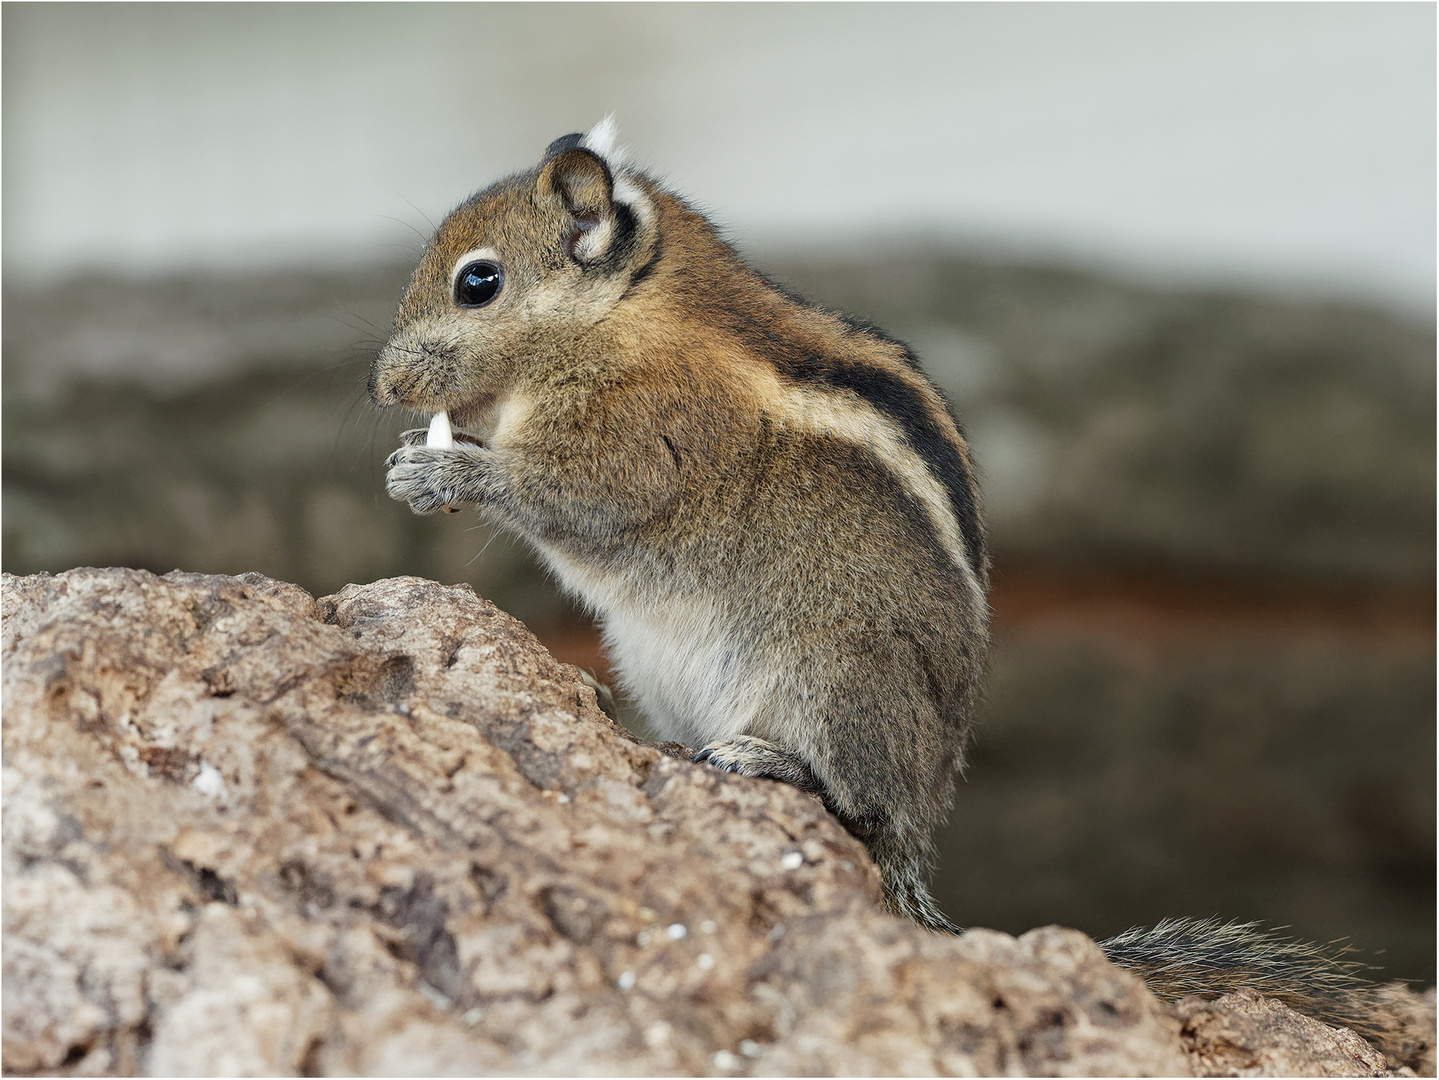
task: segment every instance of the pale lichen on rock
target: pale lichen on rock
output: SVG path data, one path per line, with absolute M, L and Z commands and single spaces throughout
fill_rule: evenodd
M 82 1074 L 683 1074 L 912 1073 L 1183 1074 L 1220 1061 L 1198 1012 L 1169 1009 L 1077 932 L 1046 927 L 1016 939 L 989 930 L 942 938 L 884 914 L 868 855 L 815 800 L 791 788 L 698 766 L 639 743 L 605 716 L 578 670 L 554 661 L 521 625 L 469 590 L 407 577 L 351 587 L 323 600 L 271 579 L 88 569 L 4 580 L 4 1069 Z M 1368 1067 L 1384 1059 L 1351 1035 L 1351 1061 Z

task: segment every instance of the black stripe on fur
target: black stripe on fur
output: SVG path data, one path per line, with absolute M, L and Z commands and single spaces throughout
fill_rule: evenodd
M 797 381 L 852 392 L 899 425 L 909 445 L 943 483 L 957 519 L 972 568 L 982 579 L 985 560 L 984 537 L 976 504 L 971 477 L 959 451 L 926 406 L 920 391 L 897 375 L 873 365 L 819 355 L 787 356 L 781 351 L 769 354 L 779 360 L 781 371 Z M 906 348 L 912 364 L 916 362 Z

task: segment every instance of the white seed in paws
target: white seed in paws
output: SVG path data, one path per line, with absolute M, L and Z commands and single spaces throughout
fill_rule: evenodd
M 455 444 L 452 430 L 447 411 L 442 410 L 433 416 L 427 433 L 426 446 L 430 448 L 453 449 Z M 453 514 L 458 512 L 458 508 L 446 504 L 443 509 L 446 513 Z
M 441 411 L 434 415 L 430 423 L 426 442 L 426 446 L 430 448 L 453 449 L 454 445 L 453 433 L 447 411 Z

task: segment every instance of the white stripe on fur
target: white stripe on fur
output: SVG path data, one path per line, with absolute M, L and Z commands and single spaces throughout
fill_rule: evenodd
M 623 156 L 621 152 L 617 151 L 615 145 L 618 134 L 618 127 L 613 113 L 609 113 L 582 138 L 580 145 L 590 150 L 603 159 L 613 168 L 619 165 Z
M 653 218 L 653 207 L 649 198 L 624 172 L 625 150 L 614 146 L 619 132 L 614 113 L 609 113 L 582 138 L 580 145 L 604 159 L 613 174 L 615 200 L 632 208 L 643 224 L 648 225 Z

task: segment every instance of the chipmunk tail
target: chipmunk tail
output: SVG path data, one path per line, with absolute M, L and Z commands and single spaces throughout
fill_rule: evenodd
M 1138 973 L 1157 996 L 1168 1001 L 1191 995 L 1210 998 L 1247 987 L 1324 1023 L 1347 1027 L 1389 1053 L 1402 1053 L 1404 1048 L 1394 1045 L 1398 1025 L 1388 1002 L 1389 988 L 1375 984 L 1363 975 L 1368 966 L 1350 957 L 1350 947 L 1340 943 L 1321 945 L 1292 939 L 1252 922 L 1178 918 L 1165 919 L 1150 928 L 1133 928 L 1098 944 L 1112 963 Z
M 886 908 L 893 914 L 910 919 L 935 932 L 958 935 L 965 931 L 940 910 L 925 881 L 925 877 L 915 862 L 909 862 L 897 867 L 880 863 L 880 867 Z

